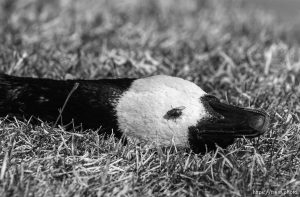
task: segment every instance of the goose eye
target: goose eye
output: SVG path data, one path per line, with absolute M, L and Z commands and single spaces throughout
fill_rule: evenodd
M 178 118 L 182 115 L 182 111 L 186 108 L 183 106 L 179 107 L 177 107 L 170 110 L 164 115 L 164 118 L 168 120 L 173 120 Z

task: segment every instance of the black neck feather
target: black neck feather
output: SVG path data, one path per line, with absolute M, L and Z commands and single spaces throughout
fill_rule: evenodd
M 0 76 L 0 116 L 2 117 L 7 115 L 19 118 L 29 118 L 32 116 L 47 122 L 55 122 L 59 115 L 59 111 L 63 106 L 70 92 L 76 83 L 80 84 L 75 91 L 71 94 L 61 115 L 61 120 L 59 123 L 67 124 L 73 121 L 77 125 L 81 124 L 84 129 L 96 129 L 100 127 L 103 127 L 109 130 L 113 129 L 118 130 L 115 114 L 115 105 L 123 92 L 127 90 L 135 79 L 124 78 L 120 79 L 81 80 L 61 80 L 43 79 L 19 77 L 15 77 L 2 74 Z

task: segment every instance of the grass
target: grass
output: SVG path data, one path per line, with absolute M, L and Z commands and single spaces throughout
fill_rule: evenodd
M 158 74 L 166 74 L 180 77 L 193 81 L 208 92 L 231 104 L 266 109 L 271 115 L 271 128 L 260 138 L 250 140 L 241 139 L 225 150 L 199 155 L 173 147 L 161 148 L 130 144 L 123 146 L 112 138 L 105 140 L 94 131 L 66 132 L 60 126 L 53 128 L 46 123 L 41 121 L 39 125 L 31 125 L 29 121 L 6 121 L 4 116 L 0 122 L 0 196 L 189 196 L 269 196 L 282 196 L 284 191 L 287 196 L 297 196 L 300 192 L 300 123 L 300 73 L 299 26 L 283 22 L 270 11 L 259 9 L 242 1 L 192 0 L 168 0 L 120 1 L 112 0 L 108 1 L 30 0 L 26 1 L 12 0 L 2 0 L 0 6 L 0 71 L 19 76 L 46 77 L 59 79 L 74 78 L 94 79 L 99 78 L 140 77 Z

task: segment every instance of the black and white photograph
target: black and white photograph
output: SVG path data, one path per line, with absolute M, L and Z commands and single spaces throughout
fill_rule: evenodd
M 84 196 L 115 197 L 227 197 L 300 196 L 300 1 L 295 0 L 0 0 L 0 197 L 79 197 Z

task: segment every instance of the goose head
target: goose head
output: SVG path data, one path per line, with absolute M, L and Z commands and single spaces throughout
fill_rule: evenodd
M 126 136 L 150 141 L 162 146 L 175 145 L 181 147 L 190 147 L 195 153 L 210 151 L 215 149 L 216 145 L 224 148 L 233 143 L 235 138 L 246 137 L 256 137 L 266 132 L 269 125 L 269 117 L 267 113 L 261 110 L 238 107 L 220 102 L 218 98 L 208 94 L 195 84 L 189 81 L 179 78 L 159 75 L 150 77 L 138 79 L 133 82 L 126 92 L 122 94 L 115 108 L 118 125 L 119 130 Z

